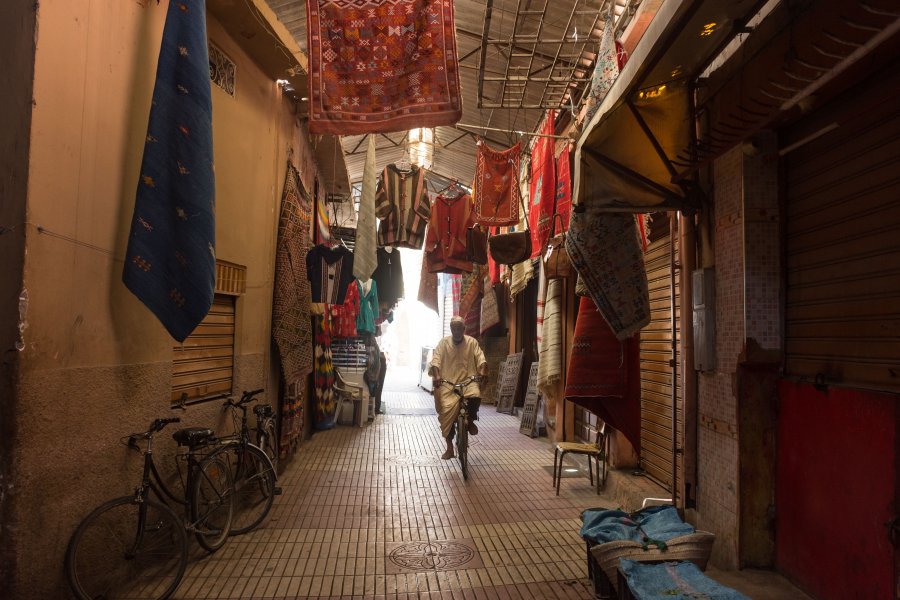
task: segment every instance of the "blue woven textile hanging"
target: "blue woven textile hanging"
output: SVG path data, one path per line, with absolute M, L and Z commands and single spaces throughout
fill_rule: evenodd
M 170 0 L 164 27 L 149 122 L 123 274 L 124 283 L 157 317 L 176 340 L 183 341 L 209 312 L 215 289 L 215 193 L 213 166 L 212 113 L 204 0 Z

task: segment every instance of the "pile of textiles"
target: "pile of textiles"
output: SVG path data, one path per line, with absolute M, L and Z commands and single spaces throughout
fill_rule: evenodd
M 679 536 L 695 533 L 694 527 L 681 519 L 675 507 L 671 506 L 655 506 L 632 513 L 628 513 L 620 510 L 609 510 L 601 509 L 584 511 L 582 518 L 583 522 L 580 533 L 583 539 L 599 544 L 620 540 L 633 541 L 642 544 L 667 541 Z
M 723 585 L 708 577 L 693 562 L 668 562 L 656 564 L 638 562 L 622 558 L 620 562 L 620 568 L 625 577 L 628 588 L 634 598 L 664 598 L 668 600 L 750 600 L 749 597 Z

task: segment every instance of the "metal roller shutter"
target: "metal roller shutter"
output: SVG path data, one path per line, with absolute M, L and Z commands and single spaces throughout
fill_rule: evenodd
M 893 94 L 886 91 L 876 97 L 860 92 L 852 103 L 839 103 L 836 108 L 824 110 L 786 132 L 781 145 L 786 148 L 786 247 L 785 374 L 806 381 L 888 391 L 900 391 L 900 105 L 896 101 L 900 78 L 894 75 Z
M 235 303 L 233 296 L 221 295 L 217 294 L 208 315 L 184 342 L 174 347 L 172 394 L 172 402 L 180 402 L 184 393 L 187 400 L 214 394 L 232 392 L 234 352 Z
M 641 466 L 648 476 L 656 480 L 670 491 L 673 487 L 672 448 L 672 395 L 674 382 L 678 405 L 678 419 L 676 428 L 678 447 L 682 445 L 683 411 L 680 386 L 671 363 L 673 311 L 671 296 L 672 271 L 670 261 L 672 243 L 669 233 L 669 219 L 667 214 L 656 214 L 651 227 L 650 242 L 644 259 L 648 280 L 651 305 L 651 323 L 640 332 L 641 394 Z M 680 343 L 680 322 L 679 293 L 676 264 L 674 317 L 676 326 L 676 348 Z

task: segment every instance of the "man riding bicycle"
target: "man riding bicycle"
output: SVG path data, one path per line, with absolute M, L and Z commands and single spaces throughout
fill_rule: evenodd
M 474 436 L 479 432 L 475 422 L 481 399 L 479 380 L 484 381 L 487 375 L 487 363 L 483 352 L 475 339 L 464 334 L 465 328 L 464 320 L 459 316 L 454 316 L 450 323 L 451 336 L 444 337 L 434 350 L 429 372 L 432 378 L 433 392 L 442 434 L 446 441 L 446 450 L 440 458 L 447 460 L 454 457 L 453 440 L 455 435 L 456 423 L 460 410 L 460 398 L 441 382 L 442 380 L 452 383 L 457 383 L 474 376 L 479 376 L 465 387 L 463 395 L 467 400 L 469 420 L 468 432 Z

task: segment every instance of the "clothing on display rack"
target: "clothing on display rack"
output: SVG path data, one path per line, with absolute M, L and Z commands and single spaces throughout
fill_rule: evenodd
M 404 297 L 404 288 L 402 262 L 400 252 L 392 247 L 377 248 L 377 267 L 372 275 L 372 279 L 377 283 L 380 304 L 384 306 L 393 307 L 398 301 Z
M 332 248 L 321 244 L 315 246 L 307 253 L 306 260 L 307 273 L 311 283 L 312 302 L 319 302 L 329 304 L 344 304 L 348 287 L 353 281 L 353 256 L 349 249 L 343 246 Z
M 339 305 L 335 304 L 329 306 L 332 322 L 332 337 L 337 338 L 357 337 L 357 319 L 360 312 L 360 300 L 359 287 L 355 281 L 348 286 L 344 303 Z
M 377 237 L 377 245 L 420 249 L 425 236 L 425 229 L 432 212 L 426 189 L 426 170 L 413 164 L 407 172 L 390 163 L 384 170 L 378 183 L 376 195 L 376 216 L 380 221 Z
M 430 272 L 457 273 L 472 273 L 473 263 L 468 260 L 466 249 L 467 230 L 474 225 L 474 210 L 471 196 L 465 194 L 457 197 L 437 196 L 432 207 L 432 216 L 425 245 L 425 257 Z
M 367 333 L 375 335 L 376 331 L 376 321 L 380 315 L 379 309 L 378 290 L 377 283 L 373 280 L 368 280 L 364 282 L 359 281 L 355 282 L 358 287 L 360 300 L 360 307 L 356 322 L 356 329 L 359 335 Z

